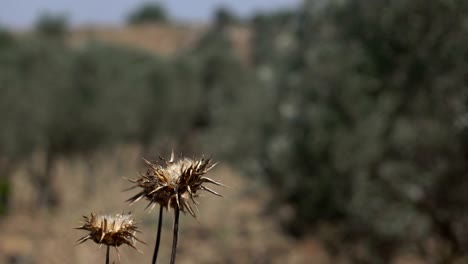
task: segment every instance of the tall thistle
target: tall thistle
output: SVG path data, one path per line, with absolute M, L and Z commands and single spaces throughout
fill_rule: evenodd
M 83 216 L 84 222 L 82 226 L 75 228 L 89 231 L 90 233 L 77 241 L 77 244 L 81 244 L 88 240 L 91 240 L 98 244 L 107 246 L 106 255 L 106 263 L 109 263 L 109 250 L 110 246 L 115 247 L 118 253 L 117 247 L 125 244 L 140 252 L 136 247 L 136 241 L 144 243 L 135 236 L 136 232 L 138 232 L 135 222 L 130 213 L 126 214 L 106 215 L 99 215 L 91 213 L 90 217 L 86 216 Z
M 155 204 L 160 204 L 160 212 L 155 249 L 153 257 L 153 264 L 156 262 L 160 238 L 162 215 L 162 208 L 174 208 L 174 213 L 173 244 L 171 258 L 171 263 L 175 263 L 175 257 L 177 245 L 178 233 L 179 212 L 188 212 L 194 217 L 196 217 L 192 204 L 195 208 L 198 203 L 195 198 L 199 196 L 199 191 L 203 190 L 218 196 L 222 195 L 204 185 L 208 183 L 220 186 L 225 186 L 218 182 L 204 176 L 207 172 L 213 168 L 217 163 L 212 164 L 210 159 L 204 159 L 196 160 L 188 158 L 174 159 L 174 153 L 172 152 L 170 160 L 168 161 L 160 157 L 162 164 L 153 163 L 147 160 L 144 160 L 148 167 L 146 173 L 141 175 L 136 179 L 129 180 L 136 185 L 129 189 L 140 187 L 141 191 L 127 200 L 132 204 L 144 198 L 149 201 L 147 208 L 149 207 L 154 208 Z

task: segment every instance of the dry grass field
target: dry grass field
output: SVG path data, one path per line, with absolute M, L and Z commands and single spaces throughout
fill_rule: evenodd
M 2 233 L 0 241 L 0 263 L 104 263 L 105 249 L 90 241 L 78 246 L 74 244 L 77 239 L 85 235 L 85 231 L 72 229 L 78 226 L 82 216 L 91 212 L 102 213 L 116 213 L 132 211 L 142 232 L 138 237 L 150 245 L 137 244 L 143 255 L 124 245 L 119 248 L 121 258 L 120 263 L 150 263 L 155 237 L 157 210 L 144 211 L 145 203 L 140 203 L 130 206 L 124 202 L 134 191 L 121 191 L 132 185 L 122 177 L 135 177 L 139 171 L 144 169 L 139 147 L 126 146 L 93 155 L 92 169 L 81 158 L 59 160 L 53 169 L 57 179 L 56 186 L 62 201 L 57 209 L 50 211 L 34 208 L 35 193 L 25 170 L 21 169 L 15 172 L 11 213 L 5 218 L 0 218 L 0 229 Z M 208 174 L 213 178 L 227 184 L 230 188 L 215 188 L 225 196 L 220 198 L 207 193 L 200 200 L 198 219 L 194 219 L 189 214 L 181 216 L 180 232 L 177 263 L 332 263 L 320 243 L 313 240 L 299 242 L 283 235 L 274 219 L 265 212 L 265 205 L 269 195 L 267 191 L 255 185 L 247 183 L 248 179 L 241 176 L 225 165 L 221 165 Z M 165 263 L 169 262 L 173 215 L 170 211 L 165 214 L 159 262 Z M 115 250 L 111 250 L 111 259 L 119 263 Z M 89 191 L 89 181 L 94 181 L 94 191 Z
M 72 229 L 79 225 L 83 215 L 87 215 L 91 212 L 100 213 L 119 213 L 131 211 L 136 220 L 141 231 L 138 237 L 149 245 L 137 244 L 142 254 L 124 245 L 119 248 L 120 262 L 115 250 L 111 249 L 111 259 L 116 263 L 150 263 L 154 244 L 158 210 L 144 210 L 146 203 L 140 202 L 130 206 L 125 202 L 135 191 L 122 191 L 132 185 L 123 177 L 134 177 L 144 169 L 140 148 L 135 146 L 123 146 L 91 155 L 92 165 L 79 158 L 62 159 L 54 167 L 56 182 L 55 188 L 59 191 L 61 200 L 59 207 L 53 210 L 38 209 L 34 207 L 36 194 L 32 186 L 26 169 L 20 169 L 14 172 L 13 197 L 11 201 L 11 212 L 4 218 L 0 218 L 0 264 L 25 263 L 69 263 L 74 264 L 103 263 L 105 258 L 105 249 L 90 241 L 80 245 L 75 245 L 75 241 L 85 235 L 85 231 Z M 208 193 L 200 198 L 198 218 L 194 219 L 188 214 L 181 216 L 177 263 L 312 263 L 317 264 L 350 263 L 346 250 L 334 256 L 329 255 L 323 243 L 313 237 L 300 240 L 295 240 L 281 231 L 277 218 L 266 212 L 267 202 L 271 194 L 268 190 L 222 163 L 207 174 L 214 179 L 225 183 L 230 188 L 214 187 L 225 197 L 221 198 Z M 159 263 L 169 263 L 173 215 L 170 211 L 165 213 L 160 252 Z M 398 264 L 424 264 L 420 259 L 412 255 L 402 254 L 389 263 Z

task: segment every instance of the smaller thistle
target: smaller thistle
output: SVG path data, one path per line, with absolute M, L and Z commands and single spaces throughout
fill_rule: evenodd
M 99 215 L 91 213 L 90 217 L 86 216 L 83 216 L 84 220 L 84 224 L 76 229 L 80 229 L 89 231 L 89 234 L 79 239 L 76 243 L 79 244 L 83 243 L 88 240 L 92 240 L 96 243 L 102 245 L 112 246 L 116 248 L 124 244 L 125 244 L 140 252 L 136 247 L 136 241 L 146 244 L 134 235 L 138 232 L 136 224 L 130 213 L 126 214 L 106 215 Z

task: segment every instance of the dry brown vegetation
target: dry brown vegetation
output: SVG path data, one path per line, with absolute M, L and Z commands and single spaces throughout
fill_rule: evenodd
M 0 220 L 2 235 L 0 242 L 0 263 L 98 263 L 104 260 L 105 248 L 92 243 L 85 243 L 76 247 L 74 243 L 83 233 L 72 228 L 78 226 L 82 216 L 90 211 L 101 213 L 113 212 L 118 213 L 132 211 L 142 233 L 138 237 L 150 245 L 154 244 L 154 232 L 157 220 L 157 209 L 151 212 L 143 210 L 145 204 L 137 204 L 131 207 L 124 202 L 128 197 L 128 192 L 121 192 L 130 185 L 123 177 L 135 176 L 143 167 L 139 147 L 128 146 L 94 154 L 92 168 L 82 159 L 62 159 L 54 167 L 54 173 L 57 177 L 56 187 L 60 192 L 62 203 L 55 211 L 36 210 L 34 201 L 35 193 L 33 188 L 28 182 L 27 171 L 23 169 L 16 171 L 13 177 L 14 181 L 12 205 L 12 210 L 6 218 Z M 178 254 L 178 263 L 311 263 L 310 259 L 315 259 L 314 263 L 331 263 L 321 244 L 312 240 L 300 243 L 283 235 L 274 219 L 263 211 L 268 197 L 268 192 L 254 184 L 247 184 L 248 180 L 226 166 L 219 166 L 209 175 L 227 184 L 231 188 L 223 188 L 224 198 L 214 199 L 207 197 L 200 197 L 200 213 L 197 220 L 188 215 L 182 215 Z M 125 246 L 120 247 L 121 263 L 149 263 L 153 247 L 137 243 L 137 247 L 145 253 L 141 254 Z M 172 223 L 171 218 L 165 218 L 163 225 L 162 243 L 160 251 L 160 263 L 169 262 Z M 95 184 L 95 191 L 89 190 L 87 185 L 91 179 Z M 112 249 L 111 260 L 117 260 L 117 254 Z
M 74 29 L 69 33 L 67 41 L 72 45 L 78 47 L 90 41 L 97 41 L 139 49 L 160 55 L 170 56 L 193 47 L 208 30 L 210 26 L 202 24 L 181 25 L 161 23 L 149 23 L 147 24 L 130 25 L 125 27 L 99 26 L 83 27 Z M 236 52 L 246 62 L 250 55 L 250 42 L 251 32 L 249 27 L 233 26 L 227 29 L 229 37 Z
M 93 155 L 91 164 L 80 158 L 62 159 L 56 163 L 53 170 L 57 180 L 55 187 L 59 190 L 62 203 L 53 212 L 34 208 L 35 190 L 28 180 L 26 165 L 14 173 L 13 197 L 11 201 L 11 211 L 6 218 L 0 219 L 0 227 L 2 234 L 0 241 L 0 263 L 102 263 L 105 257 L 105 247 L 100 248 L 96 243 L 85 243 L 76 247 L 75 241 L 83 235 L 81 231 L 72 228 L 79 225 L 82 216 L 90 211 L 100 213 L 113 213 L 132 212 L 142 233 L 137 236 L 149 245 L 144 245 L 138 242 L 136 246 L 145 253 L 143 255 L 125 245 L 119 248 L 122 263 L 150 263 L 157 221 L 157 210 L 143 210 L 146 204 L 142 203 L 129 206 L 125 201 L 128 197 L 128 192 L 121 191 L 131 185 L 123 177 L 135 176 L 138 172 L 144 170 L 144 163 L 141 158 L 141 148 L 134 146 L 122 146 L 106 151 L 102 151 Z M 189 214 L 182 215 L 177 259 L 178 263 L 312 263 L 318 264 L 339 263 L 351 263 L 345 255 L 339 254 L 332 257 L 321 242 L 313 237 L 298 241 L 288 236 L 281 231 L 277 218 L 266 212 L 267 203 L 271 196 L 271 192 L 222 163 L 209 174 L 215 179 L 227 184 L 230 188 L 221 188 L 224 198 L 210 199 L 209 193 L 201 197 L 197 219 L 193 219 Z M 167 263 L 170 257 L 172 228 L 172 217 L 165 217 L 163 225 L 159 262 Z M 423 263 L 416 256 L 401 254 L 391 263 Z M 116 252 L 111 248 L 111 260 L 118 260 Z M 36 161 L 41 159 L 41 154 L 36 154 Z M 89 189 L 90 181 L 94 183 L 94 188 Z

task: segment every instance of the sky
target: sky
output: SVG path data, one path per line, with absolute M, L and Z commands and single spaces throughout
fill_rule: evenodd
M 116 25 L 124 23 L 125 19 L 131 11 L 146 3 L 159 3 L 163 5 L 171 17 L 183 21 L 194 21 L 198 22 L 209 21 L 215 9 L 221 6 L 227 7 L 237 14 L 242 16 L 246 16 L 258 11 L 265 11 L 298 6 L 301 0 L 152 0 L 80 0 L 0 0 L 0 25 L 15 28 L 27 28 L 32 26 L 35 22 L 40 14 L 47 12 L 53 14 L 64 14 L 68 16 L 69 23 L 73 26 L 92 24 Z

